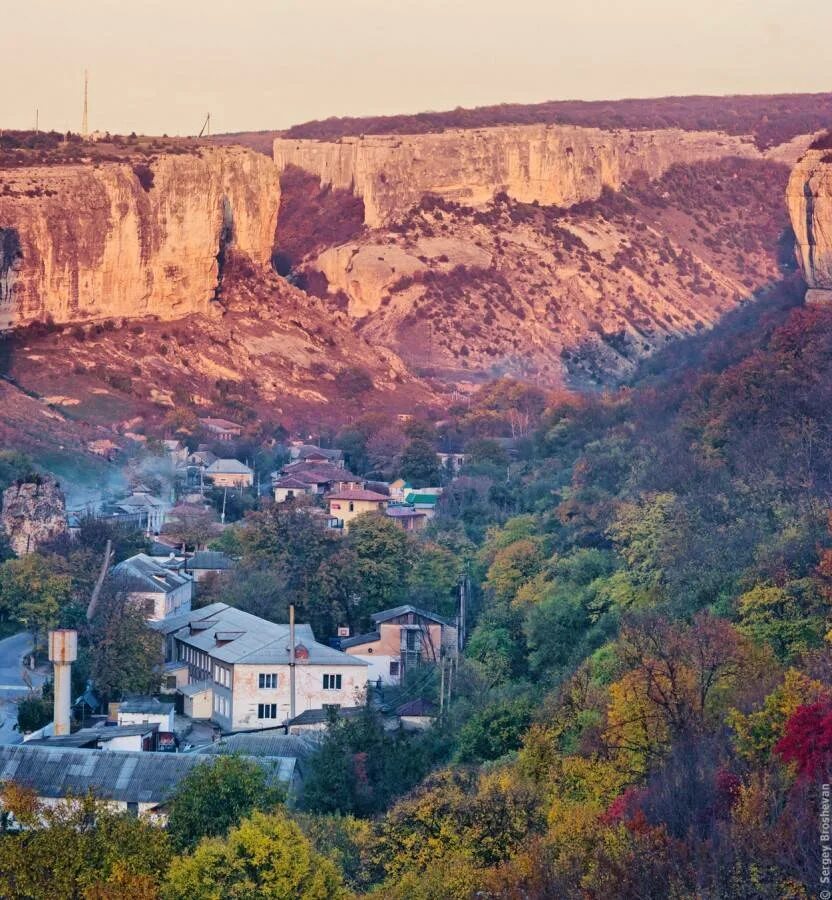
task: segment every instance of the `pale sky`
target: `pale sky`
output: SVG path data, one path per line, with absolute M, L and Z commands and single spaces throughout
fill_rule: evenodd
M 32 128 L 38 106 L 41 128 L 81 128 L 83 68 L 90 71 L 90 128 L 122 133 L 195 134 L 210 109 L 213 131 L 276 129 L 316 117 L 413 112 L 505 102 L 535 102 L 553 99 L 608 99 L 700 93 L 711 94 L 832 91 L 828 58 L 832 19 L 832 0 L 447 0 L 78 0 L 0 0 L 5 9 L 0 27 L 0 128 Z

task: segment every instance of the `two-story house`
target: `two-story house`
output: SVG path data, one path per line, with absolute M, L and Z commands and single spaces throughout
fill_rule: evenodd
M 331 528 L 342 528 L 348 531 L 350 522 L 358 516 L 368 512 L 385 513 L 390 499 L 388 496 L 372 491 L 364 489 L 346 490 L 329 494 L 326 498 L 330 517 L 329 524 Z
M 218 459 L 205 469 L 205 476 L 211 479 L 215 487 L 224 487 L 239 488 L 252 486 L 254 481 L 254 472 L 250 467 L 235 459 Z
M 178 688 L 186 695 L 190 685 L 201 685 L 200 691 L 210 690 L 211 719 L 224 731 L 253 730 L 278 726 L 292 717 L 290 625 L 274 623 L 221 603 L 217 603 L 153 626 L 166 636 L 166 655 L 170 671 L 174 665 L 187 666 L 187 684 Z M 295 627 L 294 668 L 295 696 L 294 709 L 296 715 L 308 709 L 323 709 L 327 707 L 358 707 L 365 703 L 367 662 L 317 642 L 309 625 L 300 624 Z
M 371 617 L 376 629 L 372 632 L 340 640 L 341 649 L 350 655 L 364 660 L 369 666 L 367 676 L 369 681 L 398 685 L 406 669 L 425 664 L 435 664 L 443 657 L 456 656 L 458 651 L 458 630 L 455 623 L 434 613 L 409 605 L 405 605 L 379 612 Z
M 166 565 L 167 560 L 157 559 L 141 552 L 123 561 L 113 568 L 111 575 L 124 585 L 130 599 L 143 607 L 149 621 L 157 621 L 169 616 L 190 611 L 193 594 L 193 578 L 180 570 L 178 565 Z

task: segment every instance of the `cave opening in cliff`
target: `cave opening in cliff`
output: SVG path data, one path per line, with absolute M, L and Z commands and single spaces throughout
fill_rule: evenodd
M 217 282 L 214 297 L 215 302 L 220 299 L 224 272 L 227 261 L 229 247 L 233 244 L 234 234 L 233 212 L 230 201 L 227 197 L 223 197 L 222 222 L 219 237 L 218 251 L 216 256 L 217 262 Z

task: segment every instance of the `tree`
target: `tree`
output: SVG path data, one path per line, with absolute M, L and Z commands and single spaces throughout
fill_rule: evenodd
M 119 579 L 111 579 L 102 590 L 96 612 L 86 631 L 84 652 L 91 677 L 99 694 L 105 698 L 116 699 L 128 693 L 149 694 L 158 688 L 163 654 L 163 639 L 159 633 L 147 627 L 145 611 L 129 597 L 129 586 Z
M 33 462 L 27 454 L 10 450 L 0 450 L 0 495 L 8 487 L 16 482 L 33 480 L 35 476 L 35 470 Z
M 282 813 L 267 815 L 255 812 L 231 830 L 225 839 L 211 838 L 203 840 L 189 855 L 174 859 L 168 872 L 161 896 L 167 900 L 231 900 L 246 898 L 273 900 L 346 900 L 348 893 L 334 864 L 313 850 L 298 826 Z
M 378 430 L 369 439 L 366 444 L 366 453 L 373 472 L 388 480 L 392 479 L 399 468 L 401 456 L 407 445 L 407 440 L 399 428 L 393 425 L 389 425 Z
M 798 707 L 788 719 L 783 737 L 779 740 L 774 749 L 785 762 L 795 764 L 799 775 L 804 779 L 827 780 L 832 769 L 832 701 L 827 699 L 811 704 Z
M 63 608 L 70 602 L 72 594 L 72 578 L 66 571 L 65 561 L 53 555 L 48 556 L 38 553 L 31 553 L 19 559 L 8 560 L 0 566 L 0 614 L 3 622 L 15 619 L 34 633 L 36 644 L 43 639 L 47 630 L 57 625 Z
M 422 439 L 413 439 L 404 449 L 401 454 L 400 469 L 401 477 L 415 487 L 426 487 L 438 484 L 441 478 L 441 473 L 436 450 L 432 444 Z
M 758 584 L 740 597 L 738 603 L 740 618 L 739 630 L 758 641 L 768 642 L 781 660 L 787 662 L 799 653 L 822 645 L 829 608 L 813 580 L 807 578 L 780 586 Z
M 170 804 L 168 830 L 173 846 L 180 851 L 194 848 L 204 837 L 221 837 L 244 817 L 256 810 L 270 810 L 282 802 L 285 796 L 280 789 L 268 785 L 265 769 L 254 761 L 231 755 L 220 755 L 212 761 L 207 761 L 193 768 L 181 783 Z
M 99 801 L 90 795 L 54 805 L 40 803 L 32 793 L 9 782 L 2 789 L 3 806 L 12 813 L 23 828 L 19 833 L 0 835 L 0 896 L 12 898 L 132 898 L 150 900 L 157 896 L 157 880 L 167 867 L 171 853 L 165 831 L 144 819 L 110 810 L 106 802 Z
M 456 761 L 462 763 L 479 763 L 498 759 L 508 753 L 519 749 L 522 744 L 522 737 L 531 723 L 533 707 L 530 699 L 521 697 L 510 701 L 504 701 L 492 704 L 477 712 L 469 718 L 460 731 L 457 744 Z
M 464 468 L 466 473 L 472 475 L 481 474 L 488 475 L 495 478 L 500 477 L 505 477 L 509 463 L 509 457 L 505 450 L 494 439 L 478 438 L 468 442 L 465 446 L 466 459 Z

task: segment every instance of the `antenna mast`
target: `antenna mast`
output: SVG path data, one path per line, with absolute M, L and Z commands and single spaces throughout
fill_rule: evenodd
M 84 73 L 84 94 L 83 113 L 81 131 L 81 137 L 87 137 L 89 132 L 88 123 L 88 72 L 85 68 Z
M 201 138 L 205 135 L 206 136 L 210 136 L 210 118 L 211 114 L 208 112 L 204 123 L 199 133 L 198 137 Z

